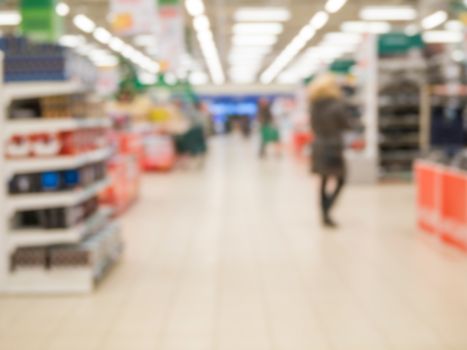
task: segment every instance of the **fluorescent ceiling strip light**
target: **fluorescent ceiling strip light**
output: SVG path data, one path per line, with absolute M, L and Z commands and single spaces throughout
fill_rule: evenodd
M 259 36 L 251 35 L 249 36 L 235 36 L 232 38 L 232 42 L 234 46 L 252 46 L 256 47 L 260 46 L 273 46 L 277 41 L 277 37 L 275 36 Z
M 210 30 L 210 23 L 208 17 L 205 15 L 200 15 L 193 20 L 193 25 L 196 31 L 200 32 L 202 31 L 206 31 Z
M 341 26 L 341 31 L 349 33 L 366 33 L 381 34 L 389 32 L 391 29 L 391 25 L 387 22 L 383 22 L 355 21 L 344 22 Z
M 381 21 L 409 21 L 417 19 L 417 12 L 414 8 L 406 6 L 369 6 L 363 8 L 360 12 L 360 18 L 364 20 Z
M 63 17 L 67 16 L 70 12 L 70 6 L 63 2 L 61 2 L 57 4 L 55 9 L 57 14 L 62 17 Z
M 0 26 L 15 26 L 20 24 L 21 22 L 21 16 L 19 12 L 17 11 L 1 11 L 0 14 Z
M 216 84 L 223 84 L 225 80 L 224 74 L 217 49 L 215 44 L 213 35 L 210 29 L 209 19 L 205 16 L 204 17 L 205 7 L 202 0 L 185 0 L 185 5 L 188 13 L 193 17 L 193 25 L 197 33 L 197 37 L 212 80 Z
M 315 30 L 318 30 L 322 28 L 326 25 L 329 20 L 329 15 L 325 12 L 323 11 L 319 11 L 313 16 L 309 23 Z
M 111 33 L 107 30 L 101 27 L 99 27 L 94 31 L 93 35 L 95 39 L 99 42 L 103 44 L 109 44 L 113 37 Z
M 435 28 L 446 22 L 448 18 L 448 14 L 444 11 L 438 11 L 426 17 L 422 20 L 422 27 L 426 30 L 430 30 Z
M 459 32 L 447 31 L 428 31 L 423 34 L 423 38 L 426 43 L 459 43 L 463 41 L 463 33 Z
M 325 6 L 326 11 L 330 13 L 335 13 L 342 9 L 343 7 L 347 2 L 347 0 L 328 0 Z
M 315 36 L 316 32 L 316 31 L 313 26 L 309 25 L 305 25 L 307 26 L 304 26 L 298 35 L 298 40 L 305 42 L 303 43 L 305 44 L 309 41 Z
M 81 14 L 74 17 L 73 22 L 77 28 L 87 33 L 89 33 L 93 32 L 96 27 L 95 23 L 89 18 L 86 16 Z
M 125 43 L 120 39 L 115 37 L 110 41 L 109 46 L 113 51 L 119 52 L 125 47 Z
M 451 20 L 447 22 L 446 21 L 445 28 L 446 30 L 453 31 L 463 31 L 465 27 L 464 28 L 464 24 L 461 21 L 457 20 Z
M 188 13 L 193 17 L 199 16 L 203 14 L 205 12 L 205 8 L 204 4 L 202 0 L 185 0 L 185 6 Z
M 353 33 L 335 32 L 332 32 L 325 34 L 323 38 L 323 41 L 331 43 L 334 43 L 338 45 L 344 45 L 357 44 L 361 42 L 362 38 L 363 37 L 359 34 Z
M 242 55 L 256 55 L 267 54 L 271 52 L 273 47 L 269 46 L 257 46 L 255 47 L 232 47 L 230 51 L 230 54 L 237 55 L 235 54 Z
M 238 23 L 233 26 L 232 30 L 234 34 L 265 34 L 278 35 L 283 32 L 283 25 L 280 23 Z
M 60 45 L 73 48 L 76 47 L 83 45 L 87 42 L 86 41 L 84 37 L 80 35 L 65 35 L 61 37 L 60 36 L 59 43 Z
M 196 85 L 203 85 L 208 83 L 209 79 L 208 75 L 204 72 L 192 72 L 189 77 L 189 80 L 191 84 Z
M 265 21 L 282 22 L 288 21 L 291 17 L 290 12 L 288 9 L 281 7 L 251 7 L 247 8 L 241 8 L 237 10 L 234 16 L 235 20 L 239 22 L 247 22 L 251 21 L 256 22 L 261 21 L 261 22 Z

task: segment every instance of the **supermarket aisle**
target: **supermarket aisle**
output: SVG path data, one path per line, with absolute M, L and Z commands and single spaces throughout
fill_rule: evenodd
M 271 159 L 259 164 L 252 146 L 239 140 L 216 140 L 205 171 L 146 177 L 141 203 L 123 220 L 127 245 L 126 259 L 94 295 L 77 297 L 44 297 L 0 298 L 0 348 L 7 350 L 74 350 L 305 350 L 402 349 L 406 350 L 467 349 L 467 294 L 467 258 L 456 251 L 437 246 L 414 229 L 413 190 L 406 186 L 349 188 L 344 197 L 338 215 L 344 229 L 332 233 L 319 228 L 313 183 L 303 167 L 288 159 Z

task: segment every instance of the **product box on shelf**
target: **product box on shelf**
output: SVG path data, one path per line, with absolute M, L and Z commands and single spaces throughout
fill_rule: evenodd
M 79 56 L 66 48 L 57 44 L 43 43 L 39 43 L 31 41 L 24 37 L 12 36 L 5 36 L 0 38 L 0 50 L 4 52 L 5 57 L 4 62 L 4 81 L 9 82 L 53 81 L 64 81 L 72 78 L 78 76 L 86 83 L 91 84 L 95 82 L 97 78 L 97 70 L 88 59 L 83 56 Z

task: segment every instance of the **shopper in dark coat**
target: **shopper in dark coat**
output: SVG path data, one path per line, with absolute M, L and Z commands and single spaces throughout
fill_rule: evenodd
M 323 224 L 327 227 L 336 227 L 336 224 L 331 217 L 330 213 L 340 194 L 345 183 L 346 171 L 344 156 L 344 132 L 351 128 L 351 114 L 349 109 L 343 100 L 340 88 L 333 76 L 326 75 L 316 79 L 310 87 L 310 97 L 311 101 L 310 105 L 311 125 L 316 138 L 313 146 L 312 161 L 313 172 L 321 176 L 320 194 Z M 328 191 L 329 184 L 334 180 L 335 186 L 332 191 Z

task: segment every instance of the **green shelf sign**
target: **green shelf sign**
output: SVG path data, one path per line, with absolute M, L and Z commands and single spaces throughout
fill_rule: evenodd
M 391 55 L 404 54 L 413 49 L 418 48 L 423 48 L 424 45 L 423 40 L 421 35 L 410 36 L 403 33 L 390 33 L 386 34 L 379 35 L 378 46 L 378 51 L 380 55 Z
M 21 0 L 20 5 L 20 10 L 22 18 L 21 29 L 22 34 L 33 40 L 55 42 L 61 35 L 63 31 L 63 21 L 61 17 L 57 15 L 55 9 L 57 4 L 57 0 Z

